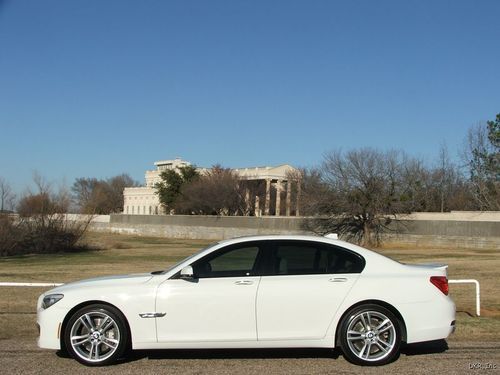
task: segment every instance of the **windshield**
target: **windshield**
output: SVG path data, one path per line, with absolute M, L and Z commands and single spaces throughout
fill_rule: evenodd
M 164 274 L 168 272 L 176 267 L 182 263 L 189 260 L 189 259 L 193 258 L 204 251 L 218 244 L 220 242 L 215 242 L 197 251 L 191 255 L 186 258 L 183 259 L 167 268 L 167 269 L 159 271 L 154 271 L 150 273 L 154 275 L 159 274 Z

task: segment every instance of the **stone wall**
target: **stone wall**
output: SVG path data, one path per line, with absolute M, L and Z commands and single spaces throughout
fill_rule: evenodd
M 204 239 L 216 240 L 249 235 L 272 234 L 301 234 L 306 233 L 301 227 L 302 218 L 290 217 L 283 218 L 273 217 L 232 217 L 200 216 L 177 215 L 173 216 L 125 215 L 111 215 L 111 219 L 109 224 L 109 228 L 112 232 L 144 235 L 161 236 L 175 238 Z
M 92 224 L 92 230 L 141 235 L 180 238 L 216 240 L 249 235 L 274 234 L 302 234 L 306 233 L 301 227 L 302 218 L 292 217 L 223 217 L 207 216 L 123 215 L 119 214 L 103 217 L 98 217 Z M 442 248 L 463 248 L 500 249 L 500 212 L 479 213 L 454 212 L 435 214 L 431 213 L 413 214 L 405 217 L 393 224 L 392 230 L 383 235 L 383 240 L 387 245 L 396 246 L 409 246 L 416 247 L 420 246 Z
M 500 249 L 500 221 L 481 221 L 435 220 L 401 220 L 391 225 L 393 232 L 387 231 L 382 237 L 383 241 L 385 245 L 398 246 L 425 247 L 448 248 Z

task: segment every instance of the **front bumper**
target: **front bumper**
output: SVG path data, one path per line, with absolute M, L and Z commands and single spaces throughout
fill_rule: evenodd
M 58 309 L 56 304 L 46 309 L 38 308 L 37 313 L 37 324 L 39 327 L 39 333 L 38 344 L 39 348 L 61 350 L 60 337 L 63 333 L 61 331 L 62 323 L 64 319 L 66 311 L 65 309 Z

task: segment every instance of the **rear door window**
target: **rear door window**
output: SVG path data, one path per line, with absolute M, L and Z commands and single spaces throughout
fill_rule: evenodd
M 365 263 L 364 259 L 358 254 L 346 249 L 340 247 L 327 244 L 308 241 L 293 241 L 273 241 L 269 249 L 267 273 L 273 275 L 293 275 L 316 274 L 360 273 L 363 270 Z

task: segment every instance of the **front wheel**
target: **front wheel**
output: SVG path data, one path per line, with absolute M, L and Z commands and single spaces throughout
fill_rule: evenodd
M 399 321 L 393 313 L 387 309 L 381 306 L 373 304 L 368 304 L 359 306 L 348 312 L 341 323 L 340 332 L 340 342 L 344 357 L 353 363 L 363 365 L 374 366 L 386 364 L 394 360 L 399 353 L 401 342 L 401 329 Z
M 76 312 L 69 320 L 64 333 L 64 340 L 66 348 L 73 358 L 83 364 L 90 366 L 100 366 L 109 364 L 114 362 L 122 356 L 127 346 L 128 334 L 122 314 L 116 309 L 107 305 L 99 305 L 97 304 L 84 307 Z

